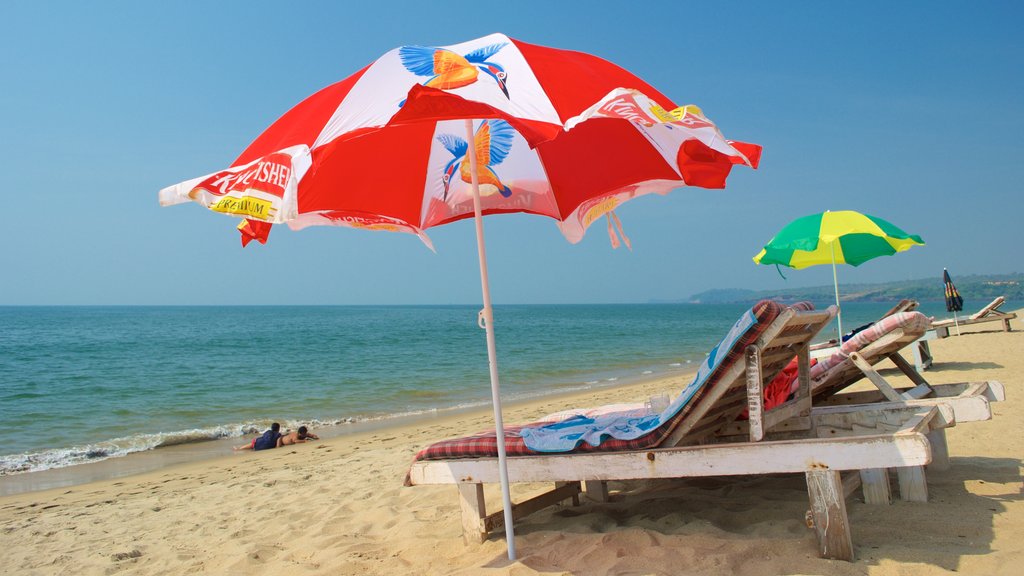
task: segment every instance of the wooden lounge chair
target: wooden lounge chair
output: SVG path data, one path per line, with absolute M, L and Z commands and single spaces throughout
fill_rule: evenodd
M 935 333 L 926 333 L 916 342 L 916 346 L 912 348 L 915 366 L 919 372 L 926 370 L 933 364 L 933 357 L 927 340 L 934 339 Z M 824 342 L 816 343 L 811 345 L 811 358 L 827 358 L 839 350 L 839 343 L 835 338 Z M 903 312 L 916 311 L 919 306 L 918 301 L 911 299 L 903 299 L 879 317 L 879 321 L 890 316 Z
M 537 510 L 567 500 L 577 501 L 582 490 L 599 501 L 607 496 L 607 481 L 614 480 L 804 472 L 807 482 L 811 508 L 808 516 L 816 531 L 821 556 L 851 560 L 853 551 L 841 472 L 893 468 L 917 469 L 931 461 L 930 447 L 925 435 L 955 422 L 952 412 L 947 406 L 896 406 L 889 403 L 870 406 L 811 408 L 808 347 L 811 340 L 835 316 L 835 307 L 820 312 L 782 307 L 774 302 L 761 302 L 752 310 L 759 323 L 724 352 L 727 358 L 714 369 L 695 396 L 646 439 L 625 441 L 608 440 L 595 446 L 584 443 L 571 453 L 537 453 L 523 446 L 521 431 L 531 425 L 510 428 L 505 430 L 509 482 L 555 482 L 555 489 L 513 506 L 513 518 L 519 519 Z M 499 481 L 493 431 L 466 438 L 442 442 L 424 450 L 410 468 L 406 485 L 456 484 L 460 498 L 466 542 L 481 541 L 504 524 L 501 512 L 487 516 L 482 485 Z M 798 390 L 792 399 L 765 412 L 762 388 L 796 356 L 799 365 Z M 845 486 L 851 490 L 864 481 L 865 492 L 881 490 L 877 476 L 852 475 Z M 740 427 L 745 434 L 735 442 L 736 419 L 746 407 L 750 419 Z M 907 486 L 921 484 L 915 477 L 906 477 Z
M 1005 297 L 1001 296 L 995 299 L 976 313 L 966 318 L 955 321 L 953 318 L 934 321 L 932 324 L 936 331 L 939 338 L 944 338 L 950 335 L 949 329 L 955 325 L 964 326 L 988 322 L 999 321 L 1003 322 L 1003 330 L 1008 332 L 1011 331 L 1010 320 L 1017 318 L 1016 312 L 1004 312 L 998 309 L 1005 303 Z
M 932 385 L 901 356 L 900 350 L 918 341 L 929 328 L 929 319 L 919 312 L 901 312 L 885 318 L 845 342 L 839 351 L 812 367 L 810 373 L 812 396 L 815 406 L 864 404 L 879 402 L 891 402 L 912 406 L 949 405 L 957 423 L 989 420 L 992 416 L 989 402 L 1005 400 L 1004 386 L 998 381 L 988 381 Z M 915 385 L 911 388 L 895 388 L 875 369 L 875 365 L 888 358 Z M 944 429 L 937 429 L 930 436 L 934 469 L 948 468 L 948 454 Z M 866 377 L 877 389 L 861 392 L 845 393 L 841 391 Z

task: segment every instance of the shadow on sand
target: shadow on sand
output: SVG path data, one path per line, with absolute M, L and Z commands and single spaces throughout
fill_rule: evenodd
M 739 574 L 793 573 L 864 574 L 867 568 L 887 561 L 932 565 L 946 571 L 959 571 L 963 557 L 992 553 L 993 517 L 1005 510 L 1005 503 L 1022 499 L 1020 459 L 967 457 L 953 459 L 949 471 L 928 471 L 929 503 L 899 501 L 895 474 L 891 474 L 894 502 L 889 506 L 865 504 L 859 490 L 846 501 L 857 559 L 852 563 L 817 558 L 816 537 L 803 521 L 808 504 L 804 475 L 781 475 L 610 482 L 611 500 L 605 503 L 585 501 L 580 507 L 556 506 L 524 519 L 516 525 L 520 560 L 531 569 L 581 575 L 598 573 L 691 574 Z M 507 557 L 495 558 L 489 567 L 508 566 Z

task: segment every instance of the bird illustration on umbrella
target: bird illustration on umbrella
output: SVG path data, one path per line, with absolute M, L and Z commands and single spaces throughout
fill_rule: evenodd
M 514 130 L 506 121 L 498 119 L 489 119 L 482 122 L 475 132 L 476 158 L 479 172 L 478 177 L 481 196 L 490 196 L 497 192 L 506 198 L 511 196 L 512 190 L 502 182 L 492 167 L 502 163 L 508 155 L 512 145 Z M 463 138 L 450 134 L 441 134 L 436 138 L 454 157 L 445 167 L 442 177 L 444 186 L 444 194 L 442 199 L 446 201 L 455 173 L 458 172 L 462 182 L 472 183 L 472 174 L 468 156 L 468 143 Z
M 497 43 L 485 46 L 464 55 L 446 49 L 420 46 L 404 46 L 399 49 L 400 60 L 407 70 L 419 76 L 429 76 L 428 80 L 422 83 L 424 86 L 446 90 L 463 87 L 475 83 L 481 71 L 493 78 L 504 95 L 509 98 L 506 72 L 502 66 L 488 60 L 508 44 Z

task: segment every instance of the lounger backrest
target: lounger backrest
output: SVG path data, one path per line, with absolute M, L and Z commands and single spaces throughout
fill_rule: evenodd
M 815 400 L 829 397 L 861 379 L 865 375 L 849 358 L 849 353 L 858 352 L 864 360 L 873 365 L 921 338 L 931 325 L 929 319 L 920 312 L 913 311 L 894 314 L 880 320 L 843 343 L 839 351 L 812 367 L 811 372 L 812 395 Z
M 997 310 L 1005 301 L 1005 297 L 1001 296 L 995 299 L 990 303 L 976 313 L 970 316 L 970 319 L 975 320 L 986 316 Z
M 744 357 L 748 346 L 756 346 L 760 354 L 761 389 L 779 374 L 797 355 L 803 349 L 809 348 L 812 339 L 832 320 L 836 312 L 834 307 L 821 311 L 815 311 L 809 303 L 802 303 L 784 310 L 754 339 L 748 340 L 743 347 L 735 346 L 731 352 L 737 357 L 727 366 L 692 399 L 683 412 L 676 417 L 682 418 L 661 446 L 676 446 L 702 443 L 722 427 L 734 422 L 747 406 L 747 385 L 748 367 Z
M 918 308 L 919 304 L 916 300 L 910 299 L 902 299 L 893 307 L 882 315 L 881 318 L 883 318 L 902 312 L 912 311 Z

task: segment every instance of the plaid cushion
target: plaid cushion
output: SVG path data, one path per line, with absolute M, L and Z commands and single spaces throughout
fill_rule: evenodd
M 751 308 L 757 323 L 728 350 L 726 357 L 704 385 L 677 414 L 643 436 L 632 440 L 606 439 L 596 446 L 583 441 L 573 452 L 595 452 L 640 450 L 658 446 L 703 400 L 705 391 L 713 387 L 735 362 L 743 360 L 746 347 L 755 341 L 786 307 L 770 300 L 762 300 Z M 497 457 L 497 435 L 495 430 L 488 430 L 471 436 L 440 441 L 420 451 L 413 460 L 439 460 L 476 457 Z M 551 422 L 540 422 L 506 427 L 504 431 L 506 455 L 517 456 L 544 454 L 528 449 L 519 433 L 523 428 L 543 425 Z

